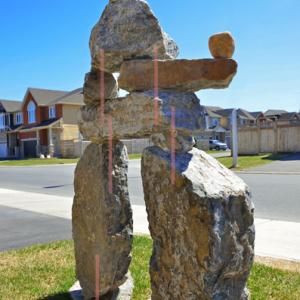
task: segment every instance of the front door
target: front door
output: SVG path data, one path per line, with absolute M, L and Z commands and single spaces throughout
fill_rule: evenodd
M 32 140 L 28 141 L 23 141 L 24 149 L 24 157 L 27 158 L 32 158 L 36 157 L 36 147 L 37 143 L 36 140 Z

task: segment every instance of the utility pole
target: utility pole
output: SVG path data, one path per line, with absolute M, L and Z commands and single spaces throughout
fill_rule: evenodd
M 237 116 L 237 110 L 235 109 L 233 109 L 231 119 L 232 117 L 232 123 L 231 121 L 232 127 L 232 131 L 231 129 L 232 135 L 232 154 L 233 162 L 232 167 L 235 168 L 238 166 L 238 135 Z

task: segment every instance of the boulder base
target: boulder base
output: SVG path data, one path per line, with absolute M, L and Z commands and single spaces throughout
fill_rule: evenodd
M 228 59 L 209 59 L 189 60 L 179 59 L 177 60 L 161 60 L 157 61 L 158 75 L 157 88 L 161 90 L 170 90 L 180 92 L 195 92 L 202 89 L 215 88 L 215 89 L 228 87 L 237 71 L 237 64 L 234 60 Z M 154 89 L 154 68 L 155 62 L 152 60 L 133 60 L 124 62 L 121 67 L 119 82 L 119 87 L 130 92 L 135 91 L 144 91 Z
M 149 227 L 153 241 L 153 252 L 150 264 L 151 283 L 153 300 L 180 300 L 184 299 L 225 300 L 235 300 L 248 299 L 246 284 L 253 261 L 254 255 L 254 225 L 253 208 L 248 188 L 242 180 L 207 154 L 195 148 L 187 153 L 177 153 L 174 168 L 176 176 L 174 185 L 171 181 L 171 154 L 157 147 L 149 147 L 144 152 L 142 160 L 142 172 L 144 192 L 149 222 Z
M 107 294 L 102 296 L 99 300 L 131 300 L 131 298 L 134 286 L 133 282 L 133 278 L 132 278 L 130 273 L 128 273 L 126 282 L 122 285 L 116 290 Z M 82 293 L 82 289 L 78 281 L 70 288 L 72 289 L 69 290 L 72 300 L 84 300 L 84 297 Z
M 177 58 L 179 50 L 176 44 L 162 29 L 157 19 L 154 15 L 146 1 L 142 0 L 110 0 L 103 13 L 100 20 L 93 29 L 90 40 L 90 48 L 92 59 L 92 67 L 99 70 L 101 66 L 101 48 L 104 52 L 105 70 L 110 73 L 119 72 L 122 62 L 127 59 L 142 57 L 153 58 L 156 49 L 158 59 L 164 59 Z
M 126 276 L 131 259 L 130 253 L 132 246 L 132 233 L 133 229 L 131 208 L 129 200 L 127 180 L 128 158 L 125 146 L 120 142 L 114 142 L 112 150 L 112 191 L 110 191 L 109 184 L 109 149 L 107 144 L 100 145 L 92 144 L 88 146 L 77 166 L 75 173 L 75 195 L 72 212 L 73 236 L 75 248 L 76 270 L 76 274 L 82 288 L 85 299 L 91 299 L 95 296 L 96 278 L 95 274 L 96 266 L 96 255 L 99 255 L 99 279 L 100 295 L 104 295 L 117 289 L 127 280 Z

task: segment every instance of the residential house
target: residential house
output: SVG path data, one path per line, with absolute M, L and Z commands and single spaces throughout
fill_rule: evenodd
M 243 109 L 238 109 L 237 112 L 238 126 L 241 127 L 250 126 L 254 126 L 255 124 L 255 118 L 247 111 Z M 220 125 L 224 128 L 228 130 L 232 129 L 231 128 L 231 124 L 232 116 L 233 109 L 224 109 L 216 111 L 216 113 L 222 116 Z
M 285 110 L 271 109 L 269 110 L 267 110 L 264 114 L 265 117 L 274 121 L 276 121 L 282 114 L 289 113 Z
M 4 100 L 0 100 L 0 158 L 14 157 L 14 156 L 18 155 L 17 150 L 18 143 L 17 134 L 13 131 L 22 125 L 22 121 L 23 123 L 23 118 L 21 110 L 21 101 Z
M 20 157 L 37 157 L 41 154 L 55 156 L 65 156 L 64 148 L 65 144 L 78 138 L 79 132 L 77 123 L 80 115 L 80 108 L 83 104 L 83 94 L 82 89 L 78 89 L 71 92 L 63 91 L 51 90 L 32 88 L 28 88 L 22 103 L 23 125 L 16 130 L 20 141 Z
M 215 106 L 204 106 L 205 120 L 205 130 L 200 139 L 216 139 L 226 143 L 230 148 L 231 142 L 231 120 L 233 109 L 223 109 L 219 107 Z M 238 127 L 253 126 L 256 124 L 256 120 L 254 116 L 253 116 L 247 111 L 243 109 L 237 109 L 238 123 Z
M 250 113 L 255 119 L 255 123 L 257 126 L 264 127 L 268 127 L 266 126 L 273 122 L 272 120 L 266 117 L 265 116 L 263 112 L 262 111 L 259 111 L 255 112 L 250 112 Z
M 280 125 L 285 125 L 296 124 L 300 122 L 300 115 L 295 112 L 289 112 L 287 113 L 282 113 L 279 117 L 277 121 L 277 124 Z

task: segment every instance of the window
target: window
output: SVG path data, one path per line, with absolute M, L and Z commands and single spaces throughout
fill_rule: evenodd
M 0 114 L 0 129 L 4 129 L 5 127 L 5 114 Z
M 49 119 L 57 117 L 56 116 L 56 111 L 55 106 L 50 106 L 49 109 Z
M 23 117 L 22 113 L 16 113 L 15 118 L 15 124 L 18 125 L 23 123 Z
M 217 118 L 213 118 L 212 121 L 212 126 L 216 127 L 217 126 L 219 125 L 219 119 Z
M 36 121 L 36 107 L 33 101 L 30 101 L 27 107 L 28 117 L 28 122 L 29 124 L 37 122 Z

